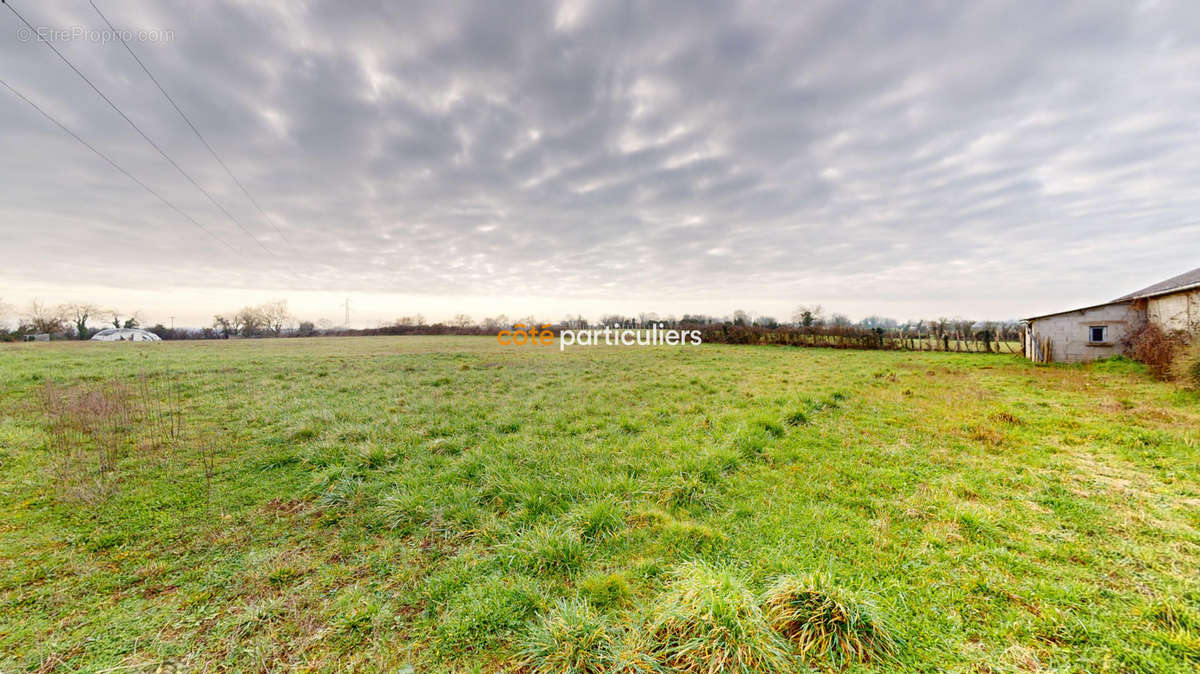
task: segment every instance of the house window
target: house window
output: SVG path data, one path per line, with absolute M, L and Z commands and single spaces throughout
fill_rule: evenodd
M 1107 341 L 1107 326 L 1089 326 L 1089 342 L 1094 343 L 1102 343 Z

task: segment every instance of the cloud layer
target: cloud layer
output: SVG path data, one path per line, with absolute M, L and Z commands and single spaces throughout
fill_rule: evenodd
M 1200 161 L 1200 6 L 1195 3 L 923 3 L 787 2 L 173 3 L 98 1 L 117 27 L 174 30 L 173 41 L 131 45 L 287 235 L 281 239 L 221 170 L 120 45 L 74 40 L 55 44 L 274 253 L 268 255 L 183 179 L 43 45 L 19 40 L 17 18 L 0 10 L 0 76 L 194 216 L 241 252 L 233 254 L 109 168 L 8 93 L 1 90 L 0 232 L 6 259 L 0 277 L 13 286 L 34 283 L 368 291 L 441 296 L 538 296 L 576 302 L 614 296 L 639 298 L 661 312 L 713 298 L 764 298 L 780 307 L 804 301 L 875 303 L 877 312 L 1007 316 L 1104 299 L 1199 265 Z M 104 26 L 86 3 L 15 3 L 36 27 Z

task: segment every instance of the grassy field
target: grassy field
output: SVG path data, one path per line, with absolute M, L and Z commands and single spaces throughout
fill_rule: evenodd
M 491 338 L 377 338 L 142 344 L 57 343 L 0 346 L 0 671 L 133 671 L 171 660 L 193 671 L 495 671 L 577 665 L 576 671 L 654 671 L 654 667 L 715 671 L 714 658 L 732 653 L 748 668 L 868 671 L 1195 671 L 1200 656 L 1200 400 L 1123 362 L 1078 366 L 1033 366 L 1014 356 L 715 346 L 646 348 L 499 347 Z M 800 636 L 779 626 L 780 592 L 797 584 L 859 616 L 860 632 L 884 642 L 864 664 L 817 646 L 801 654 Z

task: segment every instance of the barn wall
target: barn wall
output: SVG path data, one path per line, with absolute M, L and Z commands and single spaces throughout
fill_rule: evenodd
M 1113 304 L 1036 319 L 1030 322 L 1031 339 L 1048 337 L 1051 341 L 1051 362 L 1076 362 L 1093 360 L 1123 353 L 1122 341 L 1142 320 L 1140 312 L 1132 308 L 1131 303 Z M 1107 341 L 1101 345 L 1088 343 L 1089 327 L 1096 325 L 1108 325 Z
M 1190 332 L 1200 329 L 1200 288 L 1189 292 L 1183 292 L 1149 299 L 1147 303 L 1147 315 L 1149 320 L 1168 331 L 1181 330 Z

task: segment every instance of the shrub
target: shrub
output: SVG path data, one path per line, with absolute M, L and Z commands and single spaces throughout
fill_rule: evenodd
M 1147 365 L 1151 373 L 1160 380 L 1170 377 L 1172 363 L 1176 353 L 1181 345 L 1181 341 L 1177 336 L 1169 335 L 1155 324 L 1147 323 L 1135 331 L 1127 338 L 1126 343 L 1131 350 L 1135 359 Z
M 888 658 L 895 652 L 896 642 L 872 603 L 856 596 L 847 590 L 836 586 L 825 576 L 815 574 L 802 577 L 788 576 L 779 579 L 764 598 L 765 611 L 770 624 L 796 646 L 802 657 L 826 660 L 839 667 L 852 663 Z
M 656 603 L 647 631 L 651 649 L 665 666 L 681 672 L 715 674 L 722 672 L 746 673 L 791 671 L 793 667 L 787 644 L 771 629 L 753 594 L 731 570 L 698 562 L 688 562 L 675 569 L 674 580 Z
M 1200 337 L 1193 337 L 1192 342 L 1180 351 L 1173 364 L 1173 372 L 1176 378 L 1189 388 L 1200 389 Z
M 615 630 L 583 600 L 559 600 L 549 611 L 541 615 L 527 635 L 520 650 L 523 665 L 534 674 L 598 674 L 611 671 L 613 645 L 615 641 Z

